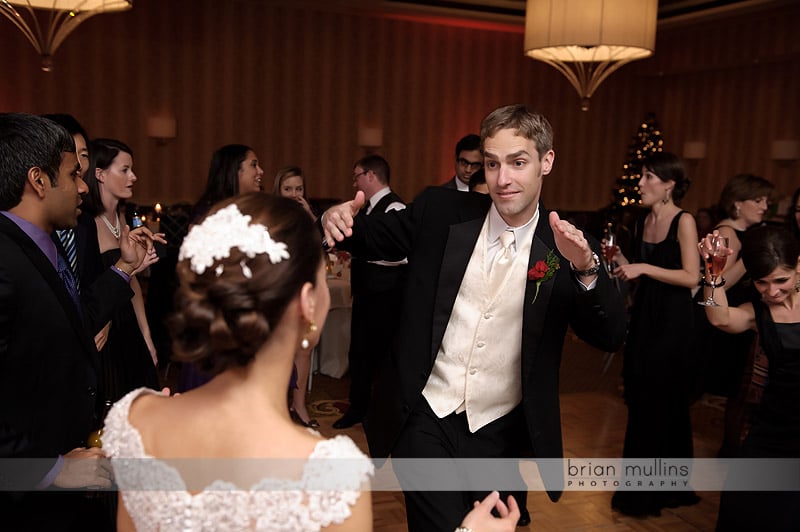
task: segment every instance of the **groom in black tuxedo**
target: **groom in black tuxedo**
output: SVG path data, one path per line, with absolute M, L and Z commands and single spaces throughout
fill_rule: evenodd
M 405 209 L 374 221 L 354 217 L 363 203 L 363 195 L 328 210 L 321 219 L 327 242 L 360 254 L 390 260 L 408 257 L 409 264 L 402 314 L 388 364 L 378 385 L 365 426 L 372 457 L 459 459 L 464 458 L 563 458 L 558 391 L 560 357 L 568 325 L 588 343 L 606 351 L 616 351 L 624 339 L 626 321 L 623 301 L 608 277 L 600 274 L 596 242 L 589 243 L 581 231 L 544 208 L 539 199 L 543 178 L 553 167 L 552 131 L 546 119 L 518 104 L 493 110 L 481 123 L 481 145 L 489 194 L 461 194 L 439 187 L 427 189 Z M 412 478 L 395 468 L 405 492 L 409 531 L 454 530 L 480 492 L 426 491 L 426 478 Z M 559 499 L 564 479 L 544 479 L 552 501 Z

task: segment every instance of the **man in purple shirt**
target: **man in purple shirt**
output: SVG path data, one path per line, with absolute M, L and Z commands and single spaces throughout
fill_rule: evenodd
M 147 230 L 124 231 L 121 240 L 122 258 L 98 278 L 92 288 L 104 295 L 88 316 L 76 292 L 70 268 L 50 235 L 56 230 L 75 226 L 80 209 L 81 195 L 88 189 L 83 182 L 72 136 L 60 126 L 44 118 L 22 114 L 0 114 L 0 257 L 0 383 L 0 508 L 4 528 L 24 530 L 69 530 L 84 518 L 85 494 L 74 490 L 89 488 L 109 488 L 112 484 L 111 470 L 100 449 L 86 449 L 86 440 L 98 417 L 98 356 L 90 331 L 90 321 L 109 319 L 113 307 L 131 297 L 130 275 L 153 249 L 152 236 Z

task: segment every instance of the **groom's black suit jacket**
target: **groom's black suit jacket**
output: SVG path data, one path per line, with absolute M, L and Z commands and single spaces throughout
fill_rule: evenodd
M 385 457 L 389 455 L 406 420 L 418 401 L 430 374 L 466 269 L 491 202 L 489 196 L 475 193 L 467 194 L 440 187 L 430 187 L 403 211 L 391 212 L 377 221 L 358 216 L 354 224 L 353 236 L 342 243 L 341 247 L 366 255 L 392 260 L 407 256 L 409 261 L 402 312 L 392 347 L 390 360 L 375 390 L 376 394 L 365 427 L 372 457 Z M 567 261 L 558 253 L 546 210 L 539 204 L 539 219 L 532 243 L 528 268 L 544 258 L 551 249 L 560 258 L 560 267 L 552 279 L 542 283 L 534 302 L 536 282 L 527 281 L 523 310 L 521 378 L 522 382 L 522 402 L 527 432 L 533 457 L 562 458 L 562 442 L 558 389 L 561 354 L 568 325 L 583 340 L 605 351 L 616 351 L 624 340 L 626 321 L 623 300 L 609 278 L 601 273 L 593 290 L 586 291 L 580 286 Z M 549 491 L 554 501 L 560 495 L 557 488 Z

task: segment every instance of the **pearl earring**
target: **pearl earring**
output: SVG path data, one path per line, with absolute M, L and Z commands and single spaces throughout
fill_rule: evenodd
M 305 350 L 309 348 L 310 342 L 306 336 L 317 331 L 317 327 L 315 323 L 311 321 L 308 326 L 308 332 L 304 336 L 301 341 L 301 348 Z

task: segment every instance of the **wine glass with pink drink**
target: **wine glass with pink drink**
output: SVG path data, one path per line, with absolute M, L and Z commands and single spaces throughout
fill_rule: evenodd
M 701 305 L 708 306 L 719 306 L 714 299 L 714 290 L 717 284 L 717 280 L 721 275 L 726 265 L 728 254 L 728 238 L 718 235 L 714 235 L 711 239 L 711 251 L 706 261 L 706 267 L 711 277 L 711 292 L 709 296 L 706 300 L 697 302 Z

